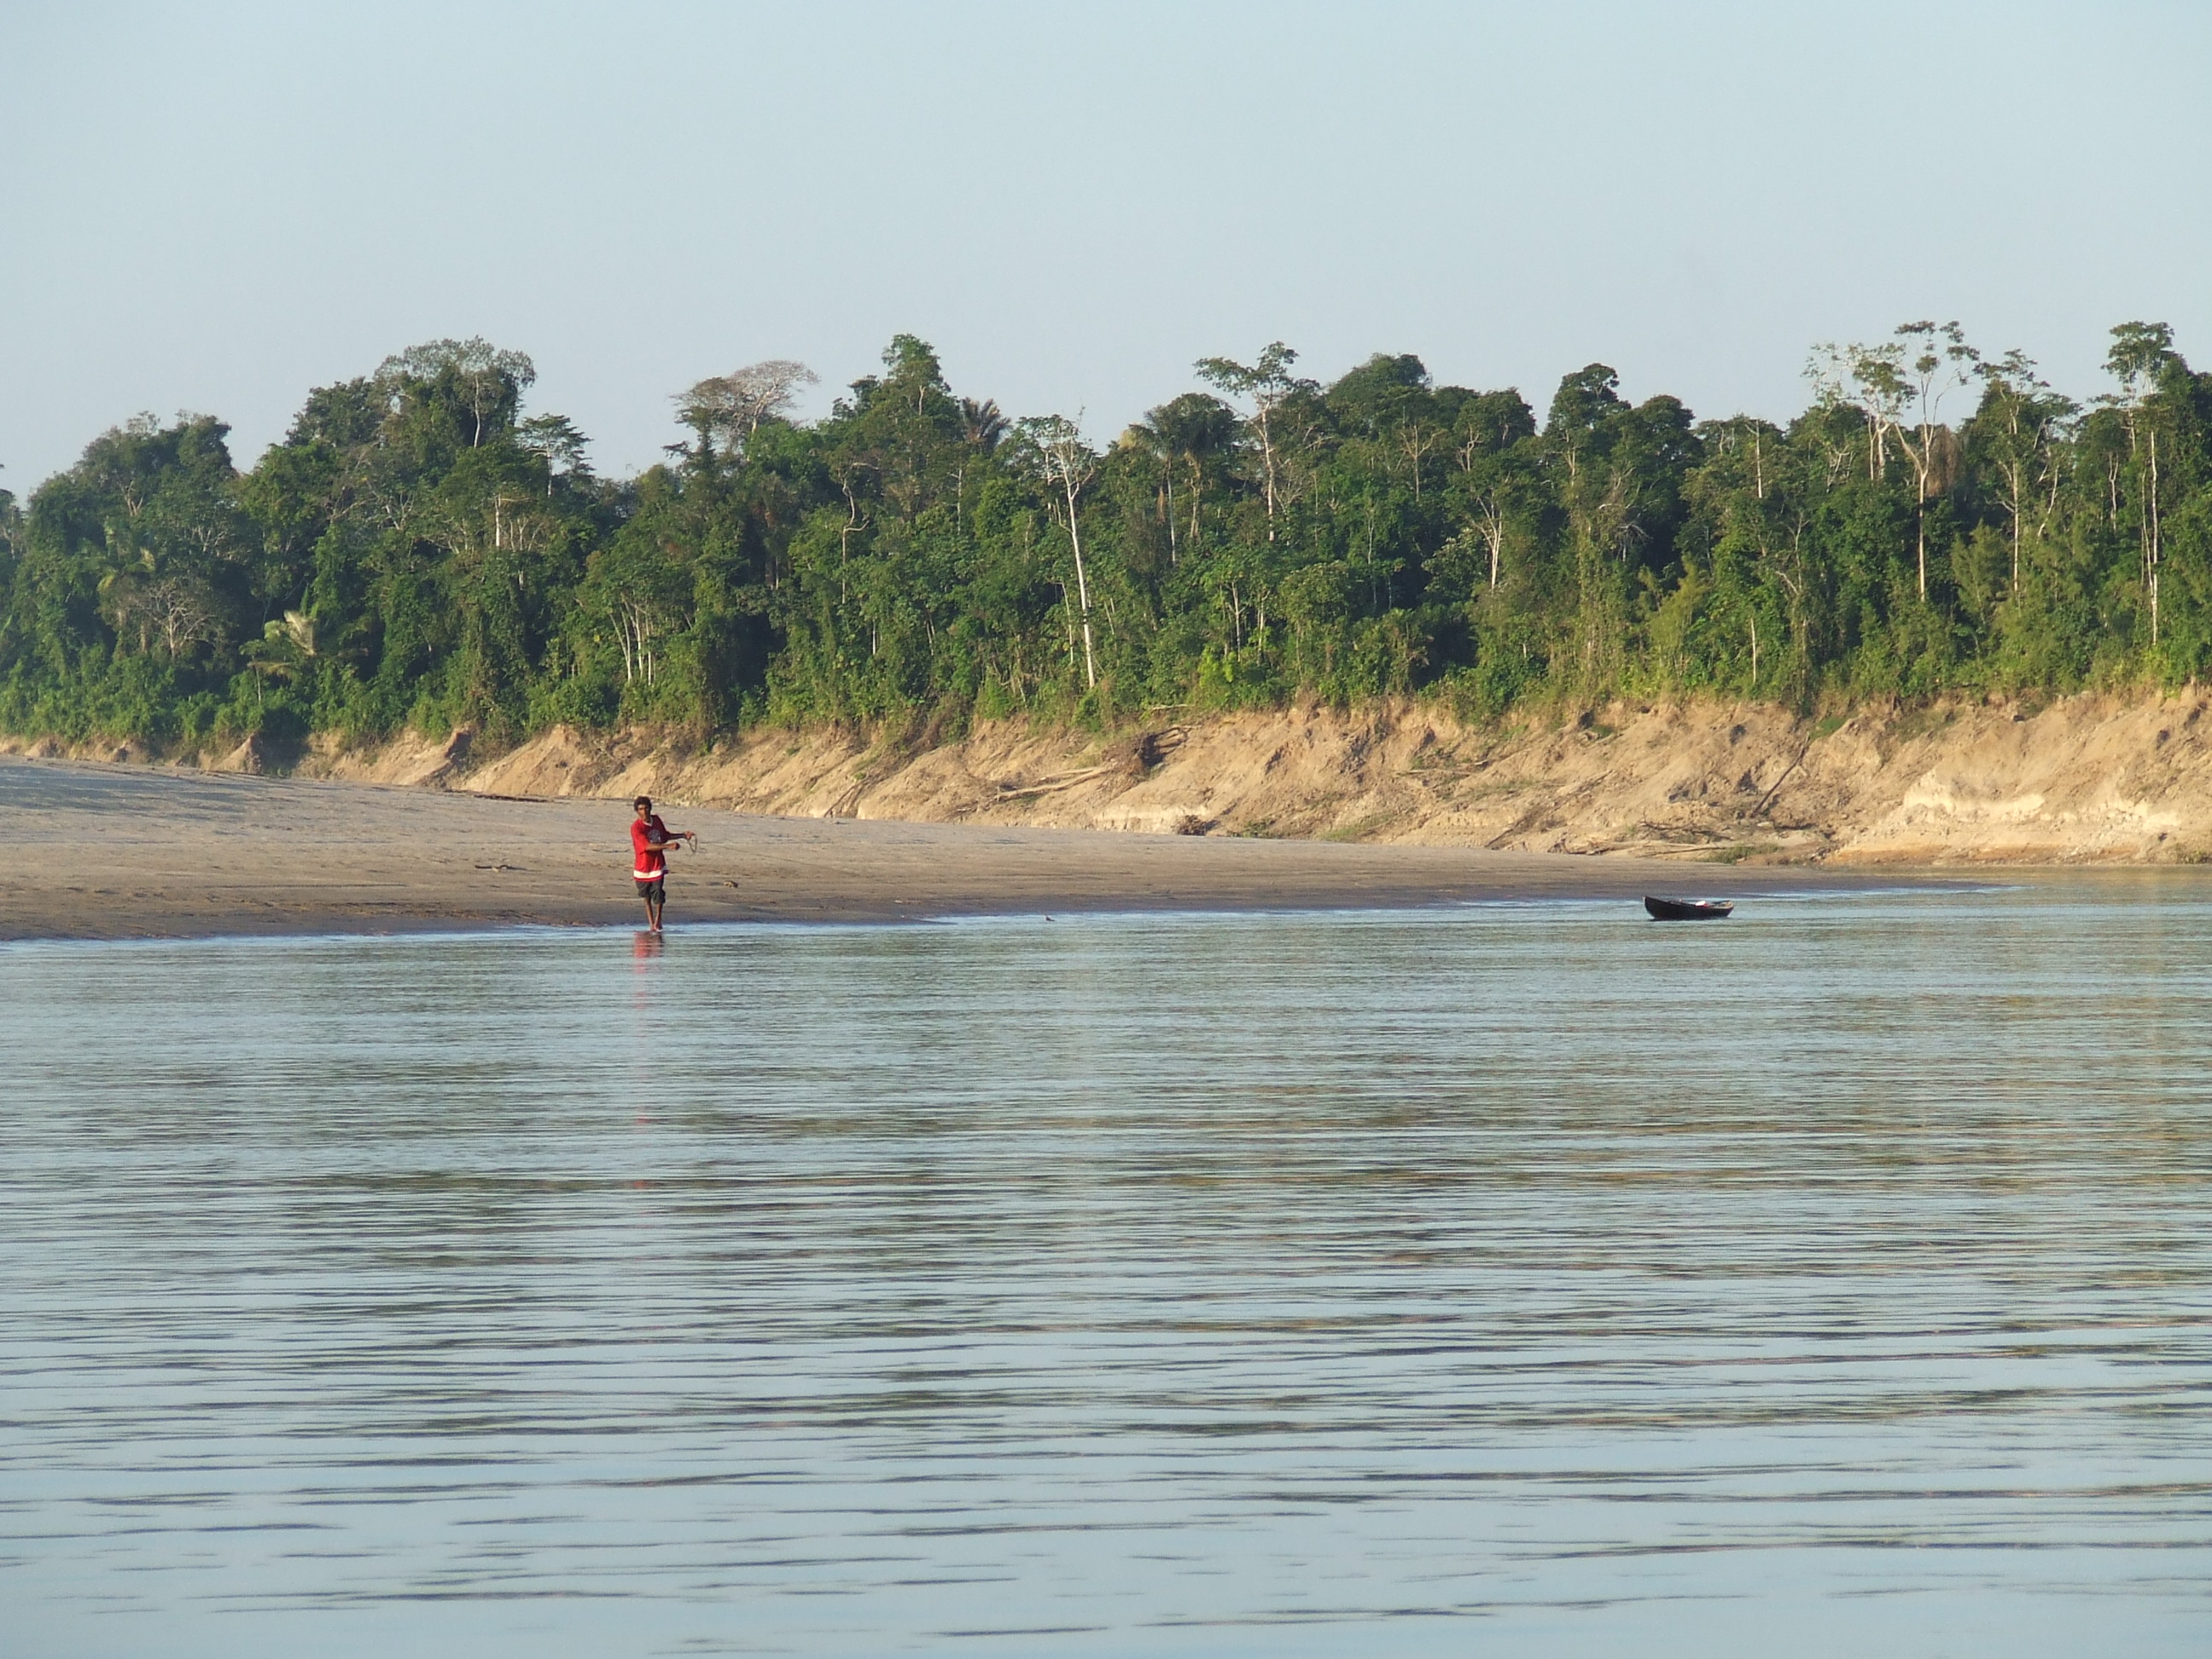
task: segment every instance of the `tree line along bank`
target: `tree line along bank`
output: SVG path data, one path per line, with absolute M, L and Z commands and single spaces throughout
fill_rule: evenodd
M 1627 403 L 1604 364 L 1566 374 L 1540 417 L 1519 392 L 1435 386 L 1416 356 L 1379 355 L 1326 386 L 1299 376 L 1290 349 L 1198 363 L 1193 386 L 1101 446 L 1058 416 L 1018 421 L 951 389 L 929 345 L 902 335 L 820 422 L 791 418 L 804 367 L 770 362 L 702 381 L 676 400 L 683 441 L 636 478 L 599 477 L 568 419 L 526 412 L 531 362 L 479 340 L 434 342 L 390 357 L 371 375 L 313 391 L 286 436 L 241 474 L 213 417 L 140 418 L 103 434 L 22 504 L 0 492 L 0 728 L 21 735 L 134 738 L 161 749 L 333 731 L 356 738 L 471 725 L 500 739 L 554 724 L 672 723 L 705 732 L 759 721 L 927 720 L 939 731 L 1007 714 L 1110 721 L 1150 711 L 1428 693 L 1483 719 L 1529 699 L 1707 693 L 1784 702 L 2178 683 L 2204 672 L 2212 648 L 2212 376 L 2192 372 L 2161 324 L 2112 330 L 2107 392 L 2083 404 L 2055 392 L 2020 353 L 1984 356 L 1952 325 L 1913 323 L 1883 341 L 1817 349 L 1808 407 L 1785 428 L 1751 417 L 1700 421 L 1672 396 Z

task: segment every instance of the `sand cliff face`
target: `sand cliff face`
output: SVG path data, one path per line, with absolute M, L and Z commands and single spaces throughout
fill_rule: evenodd
M 560 727 L 495 758 L 471 756 L 465 741 L 404 743 L 321 763 L 324 772 L 510 795 L 633 795 L 761 812 L 1167 832 L 1306 836 L 1710 859 L 1842 862 L 2171 861 L 2212 857 L 2212 696 L 2196 689 L 2172 697 L 2127 702 L 2086 696 L 2045 706 L 1960 703 L 1814 722 L 1754 704 L 1618 705 L 1568 720 L 1470 729 L 1435 708 L 1405 702 L 1347 713 L 1310 708 L 1224 716 L 1102 738 L 1008 723 L 981 726 L 961 741 L 913 753 L 857 732 L 754 731 L 703 751 L 649 732 L 603 738 Z
M 642 792 L 672 803 L 769 813 L 1127 830 L 1312 837 L 1765 862 L 2166 862 L 2212 858 L 2212 696 L 2195 689 L 2168 697 L 2127 701 L 2085 695 L 2047 705 L 1952 703 L 1919 710 L 1872 709 L 1816 723 L 1759 704 L 1615 705 L 1577 716 L 1474 729 L 1419 703 L 1381 704 L 1349 714 L 1315 707 L 1220 716 L 1103 738 L 1012 723 L 982 726 L 958 742 L 914 751 L 864 732 L 755 730 L 703 750 L 664 733 L 586 734 L 560 726 L 514 750 L 489 756 L 462 732 L 439 742 L 412 736 L 350 753 L 322 747 L 298 760 L 302 774 L 511 796 L 624 798 Z M 271 769 L 276 759 L 249 745 L 208 763 L 244 771 Z M 139 758 L 127 750 L 79 750 L 80 757 Z

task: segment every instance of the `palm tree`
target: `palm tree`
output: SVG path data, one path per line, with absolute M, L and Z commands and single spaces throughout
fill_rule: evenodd
M 1009 423 L 994 400 L 978 401 L 962 397 L 957 402 L 963 436 L 966 442 L 988 453 L 995 448 L 1008 429 Z

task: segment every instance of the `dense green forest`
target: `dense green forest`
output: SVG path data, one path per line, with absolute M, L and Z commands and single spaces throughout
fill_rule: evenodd
M 596 477 L 570 421 L 526 411 L 530 360 L 478 340 L 431 343 L 309 396 L 286 437 L 240 474 L 216 418 L 138 419 L 106 433 L 21 505 L 0 492 L 0 730 L 137 738 L 158 745 L 473 725 L 500 738 L 558 722 L 673 722 L 702 732 L 763 721 L 902 720 L 949 732 L 969 720 L 1024 713 L 1105 722 L 1158 709 L 1427 692 L 1483 718 L 1528 700 L 1709 692 L 1813 705 L 1856 696 L 2179 683 L 2212 661 L 2212 376 L 2191 372 L 2160 324 L 2112 330 L 2110 391 L 2084 405 L 2054 392 L 2021 354 L 1979 354 L 1952 324 L 1913 323 L 1880 342 L 1816 350 L 1808 408 L 1786 428 L 1747 417 L 1702 422 L 1672 396 L 1627 403 L 1601 363 L 1565 375 L 1540 415 L 1519 392 L 1436 386 L 1414 356 L 1378 356 L 1327 386 L 1299 377 L 1287 347 L 1196 364 L 1193 386 L 1099 447 L 1059 416 L 1015 421 L 951 389 L 930 347 L 906 335 L 816 423 L 789 418 L 806 368 L 771 362 L 702 381 L 678 397 L 669 459 L 632 480 Z

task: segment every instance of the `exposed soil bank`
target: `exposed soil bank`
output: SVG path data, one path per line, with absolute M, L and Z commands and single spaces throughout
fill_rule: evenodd
M 2086 695 L 2048 704 L 1947 702 L 1927 709 L 1866 708 L 1842 720 L 1806 721 L 1766 704 L 1617 705 L 1564 718 L 1470 728 L 1435 707 L 1397 702 L 1349 713 L 1306 707 L 1158 725 L 1109 738 L 1012 723 L 987 724 L 954 743 L 915 749 L 878 733 L 756 730 L 705 749 L 662 732 L 589 734 L 559 727 L 504 754 L 486 754 L 465 732 L 441 743 L 410 737 L 367 750 L 275 757 L 250 745 L 208 763 L 239 771 L 293 769 L 305 775 L 506 796 L 626 798 L 639 792 L 696 807 L 799 817 L 1336 840 L 1765 863 L 2173 862 L 2212 858 L 2212 757 L 2203 689 L 2130 701 Z M 143 758 L 100 749 L 98 758 Z

